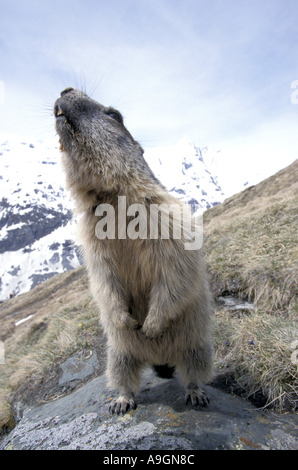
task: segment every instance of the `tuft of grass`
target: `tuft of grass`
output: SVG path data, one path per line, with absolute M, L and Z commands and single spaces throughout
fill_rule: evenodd
M 271 404 L 275 409 L 282 410 L 288 407 L 295 409 L 298 405 L 298 384 L 297 365 L 292 356 L 294 343 L 298 336 L 298 332 L 297 323 L 289 320 L 286 322 L 281 318 L 258 313 L 240 322 L 232 338 L 232 360 L 231 362 L 235 369 L 236 377 L 241 386 L 245 389 L 248 396 L 260 392 L 267 397 L 267 404 Z
M 298 407 L 298 368 L 295 351 L 298 334 L 298 323 L 294 320 L 286 320 L 281 317 L 269 315 L 259 311 L 252 314 L 244 315 L 239 318 L 228 316 L 227 312 L 218 313 L 216 330 L 217 360 L 218 369 L 223 368 L 233 374 L 237 383 L 245 393 L 246 397 L 251 398 L 261 393 L 266 399 L 265 407 L 269 406 L 277 411 L 293 410 Z

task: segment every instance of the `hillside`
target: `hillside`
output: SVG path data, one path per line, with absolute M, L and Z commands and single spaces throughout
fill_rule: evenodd
M 298 257 L 297 236 L 298 169 L 298 159 L 293 164 L 255 186 L 249 188 L 225 200 L 222 204 L 212 208 L 204 213 L 204 223 L 205 249 L 214 291 L 217 296 L 223 293 L 236 293 L 255 302 L 259 309 L 272 313 L 283 313 L 287 315 L 294 313 L 297 308 L 297 261 Z
M 277 410 L 293 409 L 297 404 L 298 387 L 297 366 L 293 354 L 298 336 L 297 321 L 297 294 L 295 281 L 297 277 L 297 251 L 296 228 L 298 161 L 265 181 L 230 198 L 205 212 L 204 221 L 206 257 L 216 304 L 216 316 L 214 341 L 217 353 L 216 362 L 218 381 L 229 389 L 238 390 L 250 397 L 263 396 L 263 404 L 271 405 Z M 101 363 L 101 371 L 104 371 L 104 340 L 98 320 L 98 314 L 89 294 L 87 276 L 84 268 L 57 275 L 26 293 L 0 304 L 1 339 L 5 343 L 5 364 L 0 365 L 0 425 L 5 429 L 12 427 L 18 401 L 23 400 L 43 401 L 67 392 L 56 387 L 61 363 L 71 356 L 85 354 L 95 349 Z M 255 303 L 255 309 L 229 309 L 218 301 L 219 296 L 238 295 Z M 17 323 L 23 319 L 28 319 L 22 323 Z
M 207 211 L 204 217 L 205 251 L 214 297 L 236 295 L 254 302 L 255 310 L 231 311 L 218 306 L 216 313 L 215 342 L 217 351 L 218 369 L 224 376 L 232 375 L 238 386 L 244 389 L 249 397 L 264 396 L 268 404 L 276 409 L 295 408 L 298 404 L 298 381 L 296 353 L 298 333 L 297 312 L 298 308 L 297 301 L 298 256 L 297 241 L 298 165 L 297 160 L 293 164 L 255 186 L 249 188 Z

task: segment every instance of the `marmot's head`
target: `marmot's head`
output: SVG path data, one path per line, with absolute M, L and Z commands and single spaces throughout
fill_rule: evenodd
M 110 147 L 114 153 L 116 148 L 123 148 L 127 150 L 131 145 L 139 146 L 134 140 L 123 124 L 123 118 L 120 112 L 111 107 L 105 107 L 89 97 L 85 92 L 71 88 L 67 88 L 61 92 L 61 97 L 55 102 L 54 109 L 54 113 L 56 120 L 56 130 L 60 137 L 61 145 L 62 150 L 72 154 L 80 153 L 85 154 L 86 148 L 95 154 L 109 152 Z
M 141 147 L 133 138 L 124 125 L 121 113 L 112 107 L 105 107 L 89 97 L 85 92 L 71 88 L 66 88 L 54 104 L 54 114 L 56 121 L 56 129 L 59 136 L 64 163 L 68 178 L 68 186 L 79 185 L 82 190 L 84 186 L 88 189 L 101 186 L 104 191 L 115 190 L 115 186 L 121 186 L 121 179 L 125 184 L 146 175 L 154 178 L 143 157 L 143 151 Z

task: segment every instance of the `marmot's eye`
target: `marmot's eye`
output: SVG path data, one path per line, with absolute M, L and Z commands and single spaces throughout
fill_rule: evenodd
M 106 113 L 107 115 L 116 121 L 122 124 L 123 123 L 123 119 L 120 113 L 119 113 L 114 110 L 110 110 L 112 111 L 107 110 Z
M 108 115 L 112 118 L 118 121 L 120 121 L 120 116 L 118 114 L 114 113 L 109 113 Z

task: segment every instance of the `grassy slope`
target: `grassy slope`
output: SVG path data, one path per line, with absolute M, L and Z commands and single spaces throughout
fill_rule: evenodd
M 297 395 L 297 366 L 291 363 L 291 343 L 298 338 L 295 281 L 297 274 L 296 214 L 297 202 L 298 161 L 291 166 L 256 186 L 247 189 L 206 212 L 204 218 L 206 256 L 213 289 L 215 296 L 228 292 L 235 292 L 256 302 L 257 310 L 253 313 L 239 314 L 217 307 L 214 339 L 217 352 L 217 370 L 231 371 L 249 395 L 261 391 L 277 409 L 283 410 L 288 403 L 294 406 Z M 88 280 L 84 269 L 80 268 L 74 271 L 55 276 L 29 292 L 0 304 L 0 340 L 5 341 L 5 364 L 0 366 L 0 428 L 12 426 L 11 403 L 14 393 L 22 387 L 38 385 L 47 375 L 52 368 L 77 351 L 94 348 L 103 340 L 96 310 L 88 291 Z M 15 321 L 34 314 L 32 319 L 16 328 Z
M 240 385 L 251 395 L 261 392 L 275 408 L 281 410 L 298 405 L 298 388 L 297 365 L 293 364 L 293 342 L 298 339 L 297 318 L 297 217 L 298 183 L 298 160 L 290 166 L 262 182 L 228 199 L 222 204 L 207 211 L 204 220 L 206 256 L 213 290 L 216 296 L 228 293 L 235 293 L 254 302 L 256 306 L 256 312 L 239 315 L 221 309 L 217 310 L 215 340 L 217 351 L 217 367 L 232 371 Z
M 204 219 L 206 254 L 212 277 L 213 287 L 217 294 L 227 291 L 240 293 L 244 296 L 254 300 L 260 308 L 270 312 L 277 312 L 289 314 L 295 307 L 294 302 L 297 285 L 296 281 L 298 252 L 297 245 L 297 212 L 298 190 L 298 160 L 295 163 L 259 184 L 248 189 L 228 199 L 221 205 L 215 207 L 207 212 Z

